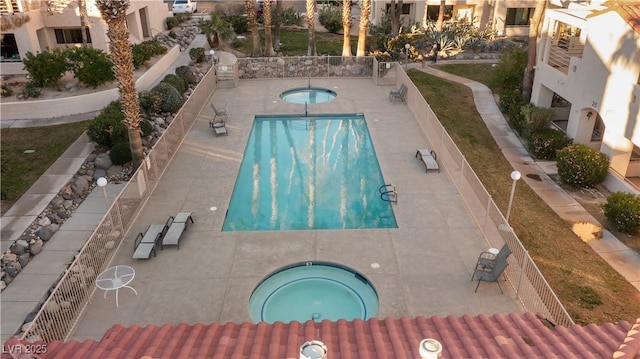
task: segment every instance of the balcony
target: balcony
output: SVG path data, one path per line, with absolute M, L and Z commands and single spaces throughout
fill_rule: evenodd
M 547 64 L 568 76 L 571 58 L 573 57 L 581 59 L 584 49 L 584 45 L 581 44 L 578 37 L 563 37 L 549 47 L 549 54 Z

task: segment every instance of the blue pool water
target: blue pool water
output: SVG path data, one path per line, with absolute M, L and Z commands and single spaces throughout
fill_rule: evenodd
M 277 230 L 386 228 L 398 228 L 390 202 L 381 199 L 379 189 L 384 182 L 364 116 L 360 115 L 335 116 L 312 118 L 290 117 L 256 117 L 247 144 L 222 230 L 228 231 Z
M 285 323 L 295 320 L 304 322 L 310 319 L 319 322 L 325 319 L 335 321 L 339 319 L 352 320 L 357 318 L 365 320 L 374 317 L 377 313 L 379 304 L 376 291 L 366 278 L 353 270 L 345 267 L 327 263 L 308 262 L 294 265 L 279 271 L 269 276 L 258 285 L 251 295 L 249 305 L 250 316 L 254 322 L 264 321 L 270 323 L 281 321 Z
M 283 101 L 291 103 L 302 104 L 308 103 L 309 104 L 314 104 L 326 102 L 333 100 L 337 95 L 334 91 L 322 88 L 299 88 L 286 91 L 281 93 L 280 97 Z

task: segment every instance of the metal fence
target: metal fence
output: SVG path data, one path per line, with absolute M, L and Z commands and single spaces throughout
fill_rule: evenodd
M 442 166 L 451 178 L 491 247 L 500 248 L 504 243 L 508 244 L 512 252 L 508 259 L 509 265 L 505 271 L 505 277 L 514 290 L 517 298 L 527 311 L 537 313 L 557 324 L 567 326 L 574 323 L 570 316 L 555 294 L 530 256 L 471 167 L 444 128 L 426 101 L 404 71 L 400 70 L 400 66 L 396 66 L 398 85 L 404 83 L 408 88 L 405 99 L 407 104 L 414 114 L 437 154 Z
M 61 277 L 27 329 L 21 334 L 21 339 L 32 342 L 40 340 L 47 342 L 66 339 L 82 313 L 95 289 L 95 279 L 110 263 L 117 252 L 134 220 L 156 186 L 160 177 L 165 170 L 202 108 L 208 101 L 215 88 L 216 84 L 214 72 L 210 71 L 201 81 L 149 153 L 144 162 L 116 198 L 102 220 Z
M 246 79 L 285 78 L 315 78 L 330 77 L 353 78 L 369 78 L 373 76 L 374 62 L 375 58 L 370 56 L 359 57 L 325 56 L 319 56 L 315 57 L 307 56 L 292 56 L 286 57 L 244 58 L 238 58 L 239 79 Z
M 203 79 L 147 156 L 144 162 L 114 201 L 108 212 L 67 269 L 29 326 L 21 335 L 21 339 L 32 342 L 40 340 L 47 342 L 67 339 L 95 289 L 95 279 L 109 264 L 122 243 L 125 235 L 152 192 L 203 106 L 207 103 L 216 86 L 215 75 L 211 70 Z M 517 237 L 510 228 L 495 203 L 462 155 L 429 106 L 405 73 L 396 65 L 379 65 L 373 57 L 351 62 L 360 66 L 369 63 L 368 69 L 360 72 L 368 77 L 385 77 L 385 84 L 391 75 L 400 83 L 407 85 L 406 102 L 416 117 L 438 155 L 444 169 L 453 181 L 491 246 L 499 247 L 506 242 L 513 251 L 505 275 L 525 309 L 539 314 L 560 325 L 574 324 L 572 320 Z M 314 58 L 301 58 L 316 64 L 325 63 L 329 77 L 332 57 Z M 248 64 L 261 64 L 273 62 L 259 59 L 243 60 Z M 308 77 L 307 72 L 291 70 L 292 77 Z M 395 74 L 385 70 L 395 70 Z

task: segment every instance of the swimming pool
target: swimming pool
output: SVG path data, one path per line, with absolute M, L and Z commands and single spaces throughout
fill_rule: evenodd
M 335 115 L 312 118 L 257 116 L 254 120 L 222 230 L 227 231 L 388 228 L 398 228 L 391 203 L 382 199 L 379 190 L 384 181 L 366 123 L 364 115 Z

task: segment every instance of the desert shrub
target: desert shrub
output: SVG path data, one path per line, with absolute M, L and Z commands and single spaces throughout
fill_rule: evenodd
M 168 30 L 170 30 L 175 27 L 179 25 L 179 20 L 174 16 L 171 17 L 167 17 L 165 21 L 167 29 Z
M 338 6 L 328 6 L 324 5 L 320 11 L 318 18 L 318 20 L 323 27 L 328 31 L 332 33 L 336 33 L 343 29 L 342 20 L 342 8 Z
M 103 84 L 113 81 L 115 77 L 113 69 L 113 65 L 108 55 L 103 51 L 99 49 L 78 47 L 67 50 L 68 66 L 78 80 L 94 88 Z
M 165 82 L 171 85 L 178 90 L 181 95 L 185 93 L 188 88 L 188 84 L 186 80 L 186 79 L 183 78 L 174 74 L 167 74 L 161 81 L 161 82 Z
M 630 234 L 636 234 L 640 226 L 640 196 L 629 193 L 621 192 L 614 192 L 608 197 L 607 201 L 603 206 L 605 216 L 614 228 L 619 231 Z
M 524 71 L 527 61 L 527 51 L 522 48 L 514 46 L 502 52 L 501 60 L 494 70 L 491 81 L 491 85 L 498 88 L 505 89 L 521 90 L 523 81 Z
M 192 61 L 193 61 L 197 63 L 202 63 L 206 59 L 204 49 L 203 47 L 194 47 L 189 50 L 189 55 Z
M 160 94 L 156 92 L 146 91 L 142 91 L 138 94 L 138 98 L 140 109 L 149 115 L 154 114 L 160 112 L 162 102 L 162 98 Z
M 41 86 L 37 83 L 34 81 L 29 81 L 25 86 L 23 90 L 23 94 L 24 98 L 36 98 L 40 96 L 41 90 Z
M 87 134 L 92 141 L 105 150 L 110 150 L 117 142 L 128 142 L 128 134 L 127 129 L 123 122 L 124 116 L 122 113 L 121 106 L 119 101 L 112 101 L 111 103 L 101 110 L 100 114 L 94 119 L 88 127 Z
M 231 15 L 226 19 L 230 22 L 234 32 L 237 34 L 243 34 L 247 32 L 249 28 L 249 24 L 247 18 L 244 16 L 237 14 L 233 15 Z
M 23 59 L 24 68 L 29 74 L 32 80 L 42 86 L 48 86 L 55 85 L 64 75 L 67 70 L 67 61 L 65 51 L 61 49 L 53 49 L 55 50 L 41 52 L 36 55 L 30 52 L 27 52 L 24 61 Z
M 167 48 L 154 39 L 155 40 L 151 40 L 145 41 L 139 44 L 135 44 L 132 46 L 133 64 L 135 69 L 138 69 L 154 56 L 159 55 L 165 54 L 167 52 Z
M 281 13 L 281 19 L 282 25 L 287 26 L 299 26 L 302 24 L 303 20 L 303 15 L 302 15 L 296 11 L 297 10 L 292 7 L 291 7 L 284 9 Z
M 557 151 L 557 161 L 558 175 L 563 183 L 579 188 L 589 188 L 594 186 L 603 182 L 606 177 L 608 172 L 609 162 L 608 157 L 603 153 L 582 144 L 574 144 Z
M 147 136 L 153 133 L 153 126 L 150 121 L 146 119 L 142 119 L 140 122 L 140 130 L 143 136 Z
M 189 66 L 185 65 L 181 66 L 180 66 L 175 69 L 175 74 L 183 78 L 190 84 L 194 84 L 198 81 L 194 73 L 190 68 Z
M 177 35 L 174 31 L 170 31 L 168 35 L 170 37 L 174 39 L 178 38 L 177 37 Z
M 2 97 L 6 97 L 14 95 L 13 94 L 13 90 L 6 84 L 2 84 L 0 87 L 0 93 Z
M 550 160 L 555 160 L 557 151 L 573 143 L 572 140 L 565 135 L 562 131 L 551 128 L 545 128 L 536 131 L 531 134 L 528 144 L 530 153 L 535 157 L 539 159 Z
M 132 160 L 132 156 L 130 146 L 128 142 L 123 141 L 117 143 L 111 148 L 109 152 L 109 156 L 111 160 L 114 165 L 124 165 Z
M 162 101 L 160 108 L 161 112 L 174 112 L 181 108 L 184 101 L 181 95 L 176 88 L 171 85 L 167 83 L 161 82 L 152 89 L 151 92 L 155 92 L 161 95 Z

